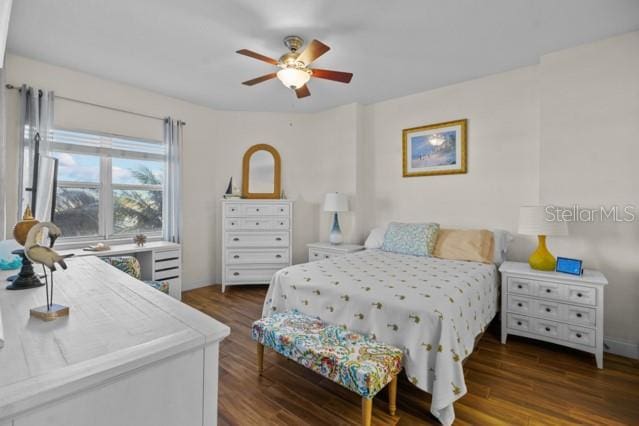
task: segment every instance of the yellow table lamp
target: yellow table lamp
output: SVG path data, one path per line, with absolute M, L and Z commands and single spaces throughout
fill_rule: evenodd
M 555 257 L 551 254 L 546 246 L 546 236 L 555 236 L 568 235 L 566 221 L 551 221 L 545 211 L 545 206 L 522 206 L 520 209 L 519 226 L 518 233 L 525 235 L 538 235 L 538 246 L 535 251 L 531 254 L 528 260 L 530 267 L 538 270 L 551 271 L 555 270 L 556 262 Z

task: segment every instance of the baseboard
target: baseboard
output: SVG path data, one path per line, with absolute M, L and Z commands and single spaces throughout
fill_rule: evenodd
M 618 355 L 634 359 L 639 359 L 639 344 L 635 343 L 618 340 L 614 339 L 604 338 L 604 351 Z

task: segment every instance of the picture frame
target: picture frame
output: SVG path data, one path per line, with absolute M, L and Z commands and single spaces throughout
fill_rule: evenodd
M 410 128 L 402 130 L 403 177 L 431 176 L 435 175 L 462 174 L 467 173 L 467 119 L 457 120 Z

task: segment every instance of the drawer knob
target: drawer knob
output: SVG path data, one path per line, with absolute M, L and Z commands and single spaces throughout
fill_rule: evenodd
M 258 208 L 256 208 L 256 211 L 258 212 L 261 210 Z
M 577 293 L 577 296 L 581 298 L 583 296 L 582 293 Z
M 283 257 L 282 256 L 281 254 L 278 254 L 274 257 L 279 258 Z
M 545 327 L 545 331 L 548 332 L 552 331 L 551 330 L 549 327 Z
M 282 238 L 280 237 L 276 237 L 276 241 L 282 241 Z
M 233 208 L 230 210 L 234 212 L 235 210 L 235 208 Z
M 282 222 L 280 222 L 280 225 L 282 226 L 285 224 Z
M 241 274 L 238 272 L 234 272 L 233 274 L 234 276 L 238 276 Z
M 259 226 L 259 222 L 256 222 L 256 226 Z
M 318 253 L 314 253 L 314 256 L 317 257 L 320 255 Z
M 517 303 L 518 308 L 519 307 L 522 307 L 523 306 L 522 303 Z
M 547 288 L 549 289 L 546 289 L 546 293 L 551 293 L 551 289 Z
M 518 289 L 522 289 L 522 285 L 520 283 L 517 287 Z
M 521 321 L 517 321 L 517 325 L 520 326 L 522 325 L 522 322 Z
M 237 241 L 235 242 L 239 241 L 239 238 L 235 237 L 234 236 L 233 241 Z
M 234 259 L 238 259 L 241 257 L 238 255 L 234 255 L 233 257 Z
M 282 208 L 280 208 L 280 212 L 283 212 L 285 210 Z
M 546 312 L 551 312 L 551 308 L 546 308 L 546 310 L 545 308 Z
M 578 318 L 582 318 L 582 314 L 581 313 L 577 313 L 576 315 Z
M 576 337 L 579 338 L 583 337 L 582 336 L 582 334 L 580 333 L 576 333 Z

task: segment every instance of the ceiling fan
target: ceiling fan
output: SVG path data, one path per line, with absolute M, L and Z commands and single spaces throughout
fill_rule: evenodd
M 284 54 L 277 60 L 246 49 L 238 50 L 236 53 L 257 59 L 280 68 L 280 70 L 243 82 L 244 85 L 251 86 L 277 77 L 285 86 L 295 91 L 298 98 L 310 97 L 310 92 L 306 83 L 313 77 L 347 83 L 351 81 L 353 74 L 345 72 L 313 68 L 309 68 L 312 62 L 328 51 L 330 47 L 315 39 L 308 44 L 303 51 L 299 52 L 304 42 L 300 36 L 286 36 L 283 41 L 289 52 Z

